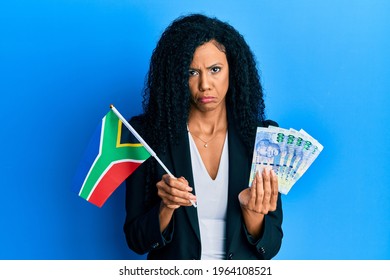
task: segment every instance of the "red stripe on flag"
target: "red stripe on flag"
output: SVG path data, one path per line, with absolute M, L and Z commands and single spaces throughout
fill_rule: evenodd
M 143 163 L 135 162 L 121 162 L 113 165 L 100 181 L 96 187 L 88 201 L 97 206 L 100 207 L 103 205 L 108 198 L 115 190 L 135 169 L 139 167 Z

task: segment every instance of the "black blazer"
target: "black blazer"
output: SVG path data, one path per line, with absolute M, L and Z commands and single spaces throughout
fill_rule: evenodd
M 126 181 L 126 218 L 124 230 L 128 246 L 135 252 L 139 254 L 148 253 L 148 259 L 201 259 L 201 246 L 200 233 L 196 207 L 181 207 L 175 210 L 174 215 L 167 229 L 161 235 L 159 225 L 159 210 L 160 200 L 156 193 L 151 194 L 155 201 L 154 206 L 146 206 L 144 202 L 145 193 L 146 167 L 148 163 L 144 162 Z M 242 218 L 238 195 L 243 189 L 248 187 L 252 156 L 245 148 L 238 135 L 234 125 L 229 121 L 228 129 L 229 173 L 227 218 L 226 225 L 226 259 L 271 259 L 277 254 L 280 248 L 283 235 L 281 226 L 282 222 L 282 209 L 280 193 L 276 211 L 268 213 L 265 217 L 264 229 L 259 240 L 254 240 L 247 232 Z M 187 131 L 183 131 L 178 145 L 168 147 L 167 153 L 158 156 L 164 163 L 174 176 L 178 177 L 182 176 L 186 178 L 196 194 L 192 172 L 188 136 Z M 160 180 L 162 175 L 166 173 L 159 165 L 152 179 L 153 185 Z M 263 126 L 269 126 L 266 121 Z M 149 157 L 148 161 L 155 159 Z

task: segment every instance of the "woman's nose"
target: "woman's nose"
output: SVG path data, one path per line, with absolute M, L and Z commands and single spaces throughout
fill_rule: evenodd
M 199 90 L 201 91 L 205 91 L 210 89 L 211 88 L 210 85 L 209 77 L 208 77 L 207 73 L 203 73 L 200 75 L 199 86 Z

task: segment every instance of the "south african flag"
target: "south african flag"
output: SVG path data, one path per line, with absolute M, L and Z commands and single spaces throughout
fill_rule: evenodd
M 73 188 L 80 196 L 96 206 L 101 207 L 112 193 L 116 190 L 127 177 L 131 174 L 147 159 L 152 155 L 141 145 L 125 126 L 122 131 L 123 123 L 111 109 L 104 117 L 101 124 L 93 136 L 81 161 L 74 180 Z

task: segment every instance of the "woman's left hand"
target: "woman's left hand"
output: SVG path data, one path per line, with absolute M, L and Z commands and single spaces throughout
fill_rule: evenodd
M 247 188 L 240 192 L 239 197 L 239 201 L 243 210 L 243 211 L 247 210 L 264 215 L 271 211 L 275 211 L 277 207 L 278 191 L 278 181 L 277 176 L 273 170 L 268 170 L 264 168 L 261 174 L 257 172 L 255 177 L 250 188 Z
M 254 238 L 259 238 L 263 229 L 264 217 L 269 211 L 275 211 L 277 207 L 278 191 L 278 181 L 277 176 L 273 170 L 270 171 L 264 168 L 263 172 L 261 174 L 257 172 L 250 188 L 247 188 L 240 192 L 238 197 L 241 207 L 243 219 L 248 232 Z

